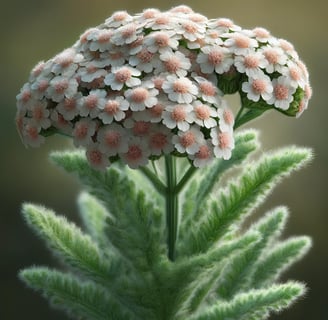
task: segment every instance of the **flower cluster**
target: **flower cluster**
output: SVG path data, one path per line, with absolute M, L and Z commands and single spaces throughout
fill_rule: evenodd
M 214 158 L 229 159 L 234 145 L 233 132 L 234 118 L 222 95 L 239 91 L 245 108 L 275 108 L 289 115 L 298 116 L 306 109 L 311 94 L 306 67 L 299 59 L 292 45 L 285 40 L 274 38 L 266 29 L 243 30 L 228 19 L 209 19 L 185 6 L 180 6 L 163 13 L 153 8 L 133 16 L 124 11 L 116 12 L 101 25 L 86 31 L 75 44 L 48 61 L 39 63 L 32 71 L 29 79 L 17 96 L 17 126 L 25 145 L 38 146 L 52 133 L 62 133 L 72 137 L 75 146 L 85 148 L 88 159 L 93 166 L 102 169 L 119 158 L 132 168 L 147 164 L 148 160 L 157 158 L 164 154 L 174 154 L 188 157 L 196 167 L 204 166 Z

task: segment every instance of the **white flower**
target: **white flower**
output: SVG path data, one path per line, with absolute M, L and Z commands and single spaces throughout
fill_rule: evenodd
M 215 127 L 217 125 L 217 121 L 213 118 L 217 116 L 217 112 L 216 109 L 205 104 L 198 100 L 196 100 L 193 104 L 193 112 L 195 116 L 195 118 L 194 122 L 198 124 L 199 126 L 209 128 Z
M 143 71 L 147 73 L 149 73 L 153 71 L 153 69 L 157 67 L 159 63 L 159 59 L 155 55 L 155 54 L 149 51 L 148 48 L 143 48 L 142 50 L 135 55 L 129 57 L 129 64 L 132 66 L 137 67 L 138 70 Z
M 182 20 L 176 30 L 177 34 L 181 34 L 184 38 L 190 41 L 195 41 L 200 38 L 203 38 L 205 33 L 206 29 L 205 25 L 201 23 L 196 23 L 192 21 L 185 19 L 187 20 Z
M 176 22 L 171 16 L 169 13 L 164 13 L 160 12 L 152 19 L 148 21 L 147 22 L 146 27 L 155 30 L 175 30 L 176 26 L 177 28 L 177 24 Z
M 101 29 L 103 30 L 98 30 L 94 40 L 90 42 L 90 47 L 89 47 L 91 51 L 96 51 L 103 52 L 112 48 L 111 38 L 114 33 L 114 31 L 113 30 Z
M 219 128 L 215 127 L 217 128 L 212 128 L 210 134 L 212 139 L 212 143 L 214 146 L 214 155 L 218 158 L 222 158 L 226 160 L 230 159 L 232 152 L 233 147 L 234 149 L 234 143 L 233 134 L 232 130 L 228 131 L 221 131 Z
M 290 82 L 288 78 L 283 76 L 280 76 L 280 77 L 272 80 L 273 89 L 273 93 L 271 97 L 267 102 L 268 104 L 273 105 L 278 108 L 283 110 L 287 110 L 289 108 L 290 104 L 293 100 L 293 94 L 295 93 L 296 89 L 295 87 L 290 86 Z
M 83 118 L 75 123 L 73 131 L 73 142 L 76 147 L 80 146 L 84 146 L 85 147 L 89 145 L 93 142 L 92 137 L 95 134 L 96 130 L 96 122 L 88 118 Z
M 132 17 L 125 11 L 118 11 L 114 13 L 112 13 L 114 14 L 110 17 L 106 19 L 105 23 L 108 27 L 113 28 L 117 28 L 131 21 L 132 19 Z
M 202 72 L 206 74 L 213 73 L 214 71 L 219 74 L 221 74 L 228 71 L 233 63 L 232 55 L 228 49 L 217 45 L 212 46 L 206 46 L 200 49 L 202 50 L 197 57 L 197 63 L 199 63 Z
M 283 67 L 281 71 L 284 76 L 287 77 L 291 86 L 297 88 L 299 85 L 301 88 L 305 88 L 304 87 L 307 82 L 307 80 L 304 76 L 302 70 L 295 62 L 289 61 L 288 60 L 287 66 Z
M 47 108 L 47 103 L 44 101 L 36 101 L 36 102 L 31 109 L 31 113 L 34 124 L 39 126 L 44 129 L 46 129 L 50 127 L 51 126 L 51 122 L 49 118 L 50 112 Z
M 124 85 L 131 87 L 137 86 L 141 84 L 141 80 L 135 77 L 137 77 L 141 75 L 141 71 L 134 68 L 132 68 L 128 66 L 125 66 L 121 67 L 113 67 L 110 73 L 105 77 L 104 82 L 105 84 L 109 86 L 114 90 L 120 90 L 122 89 Z
M 237 70 L 241 73 L 246 73 L 248 77 L 250 77 L 254 78 L 262 76 L 263 72 L 264 71 L 260 70 L 266 68 L 268 62 L 260 52 L 254 52 L 256 53 L 251 53 L 241 56 L 237 56 L 236 55 L 234 64 Z
M 147 165 L 149 156 L 150 156 L 150 150 L 145 140 L 144 140 L 139 137 L 135 137 L 131 136 L 128 142 L 128 151 L 124 153 L 121 153 L 120 156 L 123 162 L 127 164 L 130 168 L 134 169 L 140 167 L 138 166 L 142 166 Z
M 219 91 L 217 87 L 213 82 L 208 80 L 203 77 L 197 76 L 193 77 L 198 84 L 199 92 L 198 96 L 203 100 L 212 104 L 220 105 L 221 101 L 221 97 L 218 95 L 222 95 L 222 92 Z
M 88 62 L 88 64 L 84 67 L 82 67 L 79 69 L 77 74 L 78 74 L 83 82 L 89 83 L 96 79 L 106 76 L 108 72 L 104 69 L 100 67 L 94 62 Z
M 49 76 L 45 77 L 41 76 L 37 78 L 34 83 L 31 84 L 31 87 L 33 94 L 34 97 L 41 100 L 42 99 L 46 96 L 46 92 L 50 84 L 50 82 L 51 78 Z
M 173 134 L 172 133 L 169 129 L 164 126 L 160 124 L 159 124 L 155 127 L 153 127 L 149 134 L 148 138 L 148 142 L 151 154 L 154 155 L 169 154 L 174 150 L 174 146 L 171 142 Z
M 278 44 L 277 43 L 277 39 L 271 35 L 269 31 L 266 29 L 261 27 L 257 27 L 252 30 L 256 40 L 262 43 L 266 43 L 274 45 Z
M 213 29 L 217 30 L 220 34 L 224 34 L 229 32 L 230 31 L 240 31 L 241 29 L 242 28 L 238 26 L 234 24 L 234 23 L 231 19 L 225 18 L 218 18 L 220 19 L 215 19 L 209 20 L 208 25 L 209 29 Z
M 147 90 L 146 88 L 142 87 L 138 87 L 133 89 L 128 89 L 125 93 L 125 95 L 130 105 L 130 109 L 133 111 L 141 111 L 145 109 L 146 108 L 150 108 L 155 105 L 157 104 L 157 100 L 156 96 L 158 95 L 158 90 L 156 89 L 151 89 Z
M 151 123 L 147 121 L 141 120 L 137 121 L 131 118 L 129 118 L 124 121 L 124 127 L 127 128 L 131 129 L 133 136 L 142 136 L 146 137 L 149 133 L 151 129 Z
M 242 85 L 242 91 L 246 93 L 247 93 L 247 98 L 250 100 L 257 102 L 262 96 L 263 100 L 267 101 L 272 98 L 273 87 L 272 84 L 270 77 L 266 75 L 262 75 L 261 77 L 254 79 L 255 78 L 250 78 L 249 77 L 248 82 L 244 82 Z
M 184 131 L 179 131 L 177 135 L 174 135 L 172 139 L 172 143 L 174 144 L 176 150 L 180 153 L 194 154 L 198 152 L 199 150 L 200 145 L 204 138 L 203 134 L 198 127 L 194 126 L 189 129 L 190 130 Z
M 65 98 L 72 98 L 77 93 L 78 83 L 75 78 L 69 78 L 62 76 L 56 76 L 50 81 L 50 85 L 47 90 L 46 93 L 47 97 L 52 100 L 56 102 L 60 102 Z
M 100 59 L 102 59 L 98 62 L 102 64 L 102 67 L 108 66 L 117 67 L 121 67 L 124 65 L 126 56 L 126 52 L 119 47 L 115 47 L 110 50 L 103 52 L 100 54 Z
M 35 101 L 31 87 L 30 83 L 25 83 L 23 87 L 21 88 L 20 93 L 16 96 L 17 102 L 17 106 L 20 111 L 25 110 L 28 108 L 29 108 L 34 105 Z
M 254 39 L 250 38 L 247 34 L 247 32 L 237 32 L 233 33 L 227 33 L 222 36 L 228 37 L 226 41 L 225 39 L 224 45 L 228 47 L 230 52 L 232 52 L 237 55 L 244 55 L 250 53 L 254 48 L 258 47 L 258 42 Z
M 56 107 L 56 110 L 63 116 L 65 120 L 72 120 L 79 114 L 79 110 L 80 100 L 83 94 L 79 93 L 74 96 L 75 97 L 67 98 L 63 99 Z
M 183 77 L 178 78 L 178 77 L 174 75 L 171 75 L 166 77 L 166 82 L 165 80 L 162 87 L 165 93 L 167 93 L 169 98 L 171 101 L 175 101 L 179 103 L 191 103 L 196 95 L 198 94 L 198 90 L 197 88 L 192 82 L 189 78 Z
M 44 143 L 45 139 L 41 134 L 40 136 L 41 127 L 32 120 L 26 118 L 23 122 L 22 139 L 24 143 L 28 146 L 34 147 L 38 147 L 42 144 Z
M 101 151 L 109 156 L 114 156 L 120 153 L 126 153 L 128 150 L 128 142 L 126 129 L 115 123 L 110 124 L 112 125 L 107 125 L 100 128 L 97 134 L 97 140 L 99 143 L 99 148 Z
M 182 53 L 178 51 L 175 52 L 171 51 L 166 51 L 160 55 L 160 59 L 163 63 L 164 68 L 168 73 L 172 73 L 178 75 L 176 76 L 182 77 L 186 76 L 191 66 L 190 60 Z
M 182 131 L 187 131 L 190 127 L 190 123 L 194 123 L 194 116 L 192 112 L 193 108 L 190 104 L 178 104 L 176 105 L 170 105 L 166 106 L 166 107 L 162 114 L 163 120 L 163 124 L 167 126 L 170 129 L 177 128 Z
M 69 136 L 71 136 L 72 135 L 73 125 L 70 121 L 66 120 L 65 119 L 61 113 L 57 113 L 59 112 L 55 109 L 53 109 L 50 116 L 51 121 L 53 126 L 59 130 L 60 130 L 60 132 Z
M 171 49 L 172 50 L 177 50 L 179 44 L 178 39 L 179 41 L 179 38 L 174 31 L 157 31 L 151 33 L 145 37 L 144 42 L 145 45 L 149 51 L 154 53 L 158 51 L 161 53 Z
M 119 45 L 129 44 L 136 40 L 138 35 L 137 30 L 137 26 L 133 23 L 129 23 L 118 28 L 115 32 L 111 38 L 112 43 L 116 45 L 121 46 Z
M 231 110 L 227 107 L 225 103 L 224 103 L 222 107 L 217 109 L 217 114 L 219 118 L 219 127 L 222 132 L 231 131 L 233 130 L 234 122 L 234 116 Z
M 54 65 L 53 65 L 51 70 L 54 74 L 58 75 L 60 74 L 64 75 L 68 77 L 72 76 L 74 74 L 78 67 L 78 63 L 82 61 L 84 56 L 76 52 L 73 48 L 68 48 L 56 56 L 54 58 Z
M 213 151 L 213 147 L 210 141 L 205 139 L 199 143 L 199 150 L 194 154 L 188 155 L 188 156 L 192 161 L 193 159 L 193 165 L 198 168 L 203 167 L 204 167 L 212 162 L 214 158 Z
M 104 90 L 99 89 L 95 90 L 91 90 L 87 96 L 83 96 L 80 100 L 79 114 L 83 117 L 91 116 L 89 117 L 94 118 L 96 118 L 97 117 L 99 113 L 99 109 L 102 109 L 105 103 L 105 98 L 107 94 L 108 93 Z
M 259 49 L 259 51 L 263 53 L 264 56 L 268 63 L 265 69 L 268 73 L 272 73 L 276 71 L 281 72 L 283 66 L 285 65 L 287 61 L 287 57 L 286 55 L 281 48 L 277 47 L 268 46 L 264 46 Z
M 99 145 L 95 143 L 92 143 L 87 147 L 86 152 L 86 156 L 89 162 L 92 166 L 93 167 L 99 170 L 104 171 L 107 167 L 111 166 L 109 161 L 108 156 L 101 152 L 100 148 L 99 150 Z
M 109 124 L 113 122 L 114 120 L 116 121 L 120 121 L 124 119 L 126 115 L 124 111 L 128 110 L 129 109 L 129 105 L 128 101 L 121 96 L 112 99 L 108 99 L 104 101 L 104 102 L 100 107 L 101 111 L 98 116 L 99 120 L 100 118 L 104 124 Z

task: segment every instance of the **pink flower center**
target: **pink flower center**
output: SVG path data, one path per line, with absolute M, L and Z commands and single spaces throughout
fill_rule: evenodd
M 157 118 L 161 116 L 164 109 L 164 106 L 161 104 L 157 104 L 155 105 L 151 108 L 149 110 L 151 115 L 155 118 Z
M 120 83 L 124 83 L 130 79 L 132 75 L 131 72 L 128 68 L 123 68 L 119 70 L 115 73 L 115 80 Z
M 274 89 L 274 94 L 277 100 L 285 100 L 289 97 L 288 96 L 289 91 L 287 87 L 281 84 L 277 84 Z
M 128 151 L 126 155 L 128 160 L 135 161 L 140 159 L 141 157 L 142 159 L 142 149 L 137 145 L 130 145 Z
M 219 142 L 219 146 L 222 150 L 223 149 L 229 148 L 231 140 L 229 133 L 225 132 L 220 132 L 222 133 L 219 133 L 218 138 Z
M 22 92 L 21 99 L 24 103 L 28 102 L 31 98 L 31 96 L 32 96 L 30 91 L 28 90 L 26 90 Z
M 171 119 L 177 122 L 184 121 L 186 117 L 186 113 L 185 109 L 181 106 L 176 106 L 173 110 L 171 114 Z
M 131 95 L 131 99 L 136 103 L 142 103 L 147 99 L 149 95 L 148 91 L 144 88 L 138 88 L 134 89 Z
M 119 22 L 125 20 L 128 16 L 128 14 L 127 13 L 123 11 L 120 11 L 115 13 L 114 12 L 113 17 L 112 15 L 114 21 Z
M 220 27 L 231 28 L 233 26 L 233 22 L 230 20 L 228 19 L 222 18 L 217 21 L 217 26 Z
M 152 59 L 154 55 L 154 54 L 150 52 L 146 49 L 144 49 L 138 53 L 137 56 L 142 63 L 149 63 Z
M 123 53 L 119 51 L 115 52 L 111 52 L 109 53 L 110 59 L 115 60 L 117 60 L 123 57 Z
M 259 64 L 259 58 L 256 56 L 253 55 L 249 55 L 244 58 L 244 66 L 247 68 L 257 68 Z
M 155 17 L 157 13 L 157 11 L 152 9 L 150 9 L 146 10 L 143 14 L 143 17 L 146 19 L 151 19 Z
M 299 69 L 295 67 L 291 67 L 289 70 L 291 78 L 296 81 L 299 81 L 301 78 L 301 74 Z
M 173 88 L 174 92 L 182 94 L 184 94 L 188 93 L 189 89 L 189 83 L 185 81 L 182 79 L 177 79 L 173 84 Z
M 91 64 L 87 66 L 86 69 L 86 70 L 88 74 L 92 74 L 95 73 L 98 69 L 95 65 Z
M 76 100 L 73 98 L 66 98 L 64 101 L 64 106 L 65 110 L 70 111 L 71 111 L 75 110 L 76 106 Z
M 217 31 L 213 30 L 209 31 L 207 34 L 211 39 L 215 39 L 219 38 L 219 33 Z
M 35 120 L 40 120 L 44 118 L 44 112 L 43 108 L 39 106 L 35 106 L 32 112 L 32 115 Z
M 181 64 L 179 58 L 173 56 L 168 59 L 168 60 L 164 62 L 164 65 L 167 71 L 171 73 L 174 73 L 178 71 L 180 67 Z
M 267 30 L 263 28 L 258 27 L 254 29 L 253 30 L 253 31 L 256 36 L 260 38 L 269 38 L 270 36 L 270 34 Z
M 195 156 L 196 156 L 196 158 L 204 160 L 209 158 L 211 154 L 210 148 L 206 145 L 201 145 L 198 152 L 197 152 Z
M 49 86 L 49 82 L 46 80 L 41 80 L 38 85 L 38 90 L 39 92 L 43 92 L 46 91 L 46 90 Z
M 105 136 L 105 142 L 107 146 L 114 148 L 118 147 L 120 143 L 121 137 L 120 133 L 119 132 L 111 131 L 112 132 L 107 132 Z
M 255 93 L 260 94 L 264 92 L 265 92 L 266 88 L 266 81 L 262 79 L 254 79 L 252 83 L 252 89 Z
M 136 135 L 144 135 L 148 134 L 150 128 L 150 124 L 149 122 L 141 121 L 136 121 L 133 128 L 133 133 Z
M 183 28 L 184 28 L 186 32 L 193 34 L 197 32 L 197 25 L 195 23 L 189 22 L 187 22 L 183 24 Z
M 277 64 L 278 62 L 279 57 L 279 53 L 275 50 L 273 49 L 269 49 L 264 52 L 265 59 L 266 58 L 270 64 Z
M 79 139 L 83 139 L 87 136 L 88 132 L 88 125 L 85 123 L 77 123 L 75 127 L 74 132 L 75 137 Z
M 213 65 L 215 66 L 221 64 L 224 58 L 224 53 L 218 50 L 212 50 L 208 55 L 208 62 Z
M 129 48 L 131 48 L 131 49 L 139 47 L 141 45 L 142 45 L 144 37 L 142 36 L 138 36 L 138 38 L 136 40 L 129 44 Z
M 232 125 L 234 121 L 234 117 L 232 112 L 229 109 L 225 109 L 223 113 L 223 118 L 226 123 L 230 125 Z
M 110 101 L 107 101 L 105 106 L 104 109 L 104 110 L 107 114 L 112 115 L 116 114 L 120 109 L 119 108 L 119 103 L 117 101 L 113 100 L 108 100 Z
M 205 105 L 199 105 L 194 108 L 195 113 L 197 118 L 201 120 L 205 120 L 210 118 L 210 112 L 209 108 Z
M 29 138 L 31 138 L 33 140 L 37 140 L 38 136 L 39 136 L 38 129 L 36 127 L 32 126 L 28 126 L 30 125 L 26 126 L 26 132 Z
M 167 47 L 169 43 L 169 39 L 170 39 L 168 35 L 164 33 L 158 33 L 155 37 L 155 42 L 158 47 Z
M 238 35 L 234 37 L 235 43 L 235 45 L 239 48 L 244 49 L 249 47 L 250 45 L 250 39 L 247 37 L 242 35 Z
M 100 165 L 102 162 L 103 157 L 102 153 L 98 150 L 92 150 L 88 152 L 88 158 L 91 163 L 95 165 Z
M 159 90 L 163 89 L 162 88 L 163 82 L 164 84 L 164 79 L 160 77 L 157 77 L 153 79 L 154 87 Z
M 122 31 L 122 37 L 126 39 L 129 38 L 134 35 L 136 31 L 136 27 L 133 25 L 129 25 L 125 27 Z
M 280 39 L 279 42 L 280 45 L 283 50 L 288 51 L 293 51 L 294 49 L 293 45 L 287 41 L 283 39 Z
M 216 92 L 216 90 L 213 84 L 209 82 L 201 82 L 199 85 L 200 91 L 206 96 L 215 96 Z
M 89 109 L 91 110 L 96 108 L 97 106 L 98 101 L 98 97 L 96 95 L 92 94 L 88 96 L 87 96 L 85 100 L 85 106 Z
M 163 133 L 159 132 L 157 133 L 156 133 L 151 136 L 150 143 L 151 147 L 152 147 L 156 149 L 163 149 L 167 143 L 167 136 Z
M 155 19 L 155 23 L 159 25 L 165 25 L 169 23 L 170 21 L 168 17 L 166 16 L 162 16 L 164 15 L 160 16 Z
M 180 144 L 185 148 L 186 148 L 194 144 L 196 141 L 195 135 L 191 132 L 187 132 L 180 137 Z
M 110 39 L 112 35 L 112 32 L 108 31 L 106 32 L 102 32 L 98 37 L 98 42 L 103 44 L 108 42 Z
M 58 94 L 63 94 L 67 89 L 69 86 L 69 84 L 67 80 L 65 79 L 61 80 L 63 81 L 57 82 L 54 86 L 55 92 Z

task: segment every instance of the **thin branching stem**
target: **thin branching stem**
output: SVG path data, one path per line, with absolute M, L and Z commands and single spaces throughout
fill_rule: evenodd
M 161 195 L 165 196 L 166 192 L 166 187 L 165 185 L 157 175 L 147 167 L 145 166 L 143 166 L 139 168 L 142 173 L 148 178 L 155 188 Z
M 167 184 L 165 200 L 166 202 L 166 208 L 167 230 L 168 234 L 167 236 L 168 252 L 168 256 L 171 261 L 175 261 L 175 245 L 177 237 L 178 225 L 178 194 L 176 191 L 177 180 L 176 173 L 176 160 L 174 156 L 170 155 L 165 155 L 165 168 Z

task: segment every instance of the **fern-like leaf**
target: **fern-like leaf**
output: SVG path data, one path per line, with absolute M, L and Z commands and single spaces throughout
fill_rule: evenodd
M 203 211 L 204 220 L 197 224 L 195 229 L 190 232 L 189 242 L 192 249 L 190 254 L 194 254 L 200 252 L 205 252 L 221 238 L 228 233 L 232 225 L 236 226 L 242 222 L 253 210 L 259 206 L 277 183 L 284 177 L 288 175 L 293 171 L 301 167 L 311 160 L 312 156 L 311 150 L 292 147 L 281 150 L 275 153 L 265 156 L 258 162 L 247 167 L 242 176 L 237 183 L 230 183 L 225 193 L 221 192 L 216 201 L 212 203 L 209 211 Z
M 116 320 L 138 319 L 138 318 L 128 313 L 124 307 L 115 301 L 104 288 L 99 286 L 92 282 L 84 282 L 72 275 L 42 267 L 31 267 L 20 272 L 19 277 L 29 286 L 37 291 L 41 291 L 46 298 L 50 300 L 51 304 L 55 307 L 66 311 L 72 317 L 76 319 L 109 320 L 118 319 Z
M 267 286 L 274 282 L 288 267 L 303 257 L 307 253 L 311 246 L 312 242 L 310 238 L 306 236 L 301 236 L 299 237 L 293 237 L 278 244 L 274 246 L 258 264 L 254 273 L 251 279 L 251 286 L 255 288 L 259 288 Z
M 192 320 L 226 320 L 230 319 L 247 320 L 258 320 L 267 319 L 270 312 L 277 312 L 289 306 L 299 297 L 305 292 L 305 288 L 302 284 L 294 282 L 287 282 L 286 284 L 274 285 L 269 288 L 265 289 L 251 290 L 247 292 L 236 295 L 230 302 L 220 301 L 216 303 L 216 304 L 204 310 L 199 316 L 191 317 Z
M 72 223 L 69 223 L 65 217 L 56 216 L 52 211 L 40 206 L 29 204 L 25 204 L 23 207 L 23 214 L 27 223 L 47 244 L 52 251 L 54 253 L 65 263 L 79 271 L 99 281 L 106 281 L 113 275 L 115 268 L 112 273 L 112 264 L 103 256 L 101 254 L 97 246 L 88 235 L 83 234 L 81 230 Z

